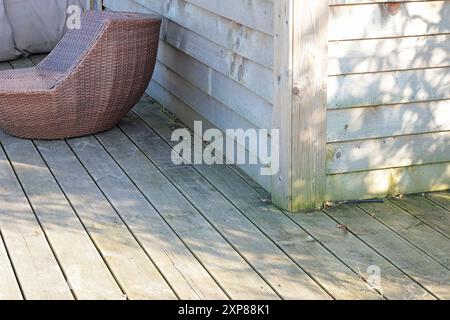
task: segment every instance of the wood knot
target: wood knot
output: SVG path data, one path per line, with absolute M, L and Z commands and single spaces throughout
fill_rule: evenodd
M 384 7 L 388 12 L 391 16 L 394 16 L 400 11 L 401 3 L 397 2 L 389 2 L 382 5 L 384 6 Z

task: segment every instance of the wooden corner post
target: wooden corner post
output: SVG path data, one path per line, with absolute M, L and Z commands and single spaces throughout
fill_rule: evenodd
M 328 36 L 329 0 L 278 0 L 274 2 L 275 8 L 275 47 L 274 68 L 275 86 L 273 120 L 273 129 L 280 129 L 280 171 L 272 177 L 272 199 L 275 204 L 290 211 L 300 211 L 320 208 L 323 204 L 325 199 L 326 175 L 326 131 L 327 85 Z

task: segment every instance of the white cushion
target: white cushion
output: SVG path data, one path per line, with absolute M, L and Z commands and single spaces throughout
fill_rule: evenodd
M 77 5 L 83 8 L 82 1 L 78 0 L 0 0 L 4 5 L 4 12 L 6 12 L 6 19 L 0 15 L 0 24 L 2 27 L 0 30 L 0 39 L 7 36 L 7 32 L 4 31 L 2 23 L 9 22 L 12 32 L 15 46 L 15 51 L 18 50 L 21 54 L 26 55 L 50 52 L 63 36 L 66 30 L 67 9 L 69 5 Z M 0 52 L 0 60 L 11 59 L 11 53 L 14 49 L 14 47 L 8 50 L 9 54 Z
M 15 47 L 11 26 L 5 12 L 4 0 L 0 0 L 0 61 L 13 59 L 18 57 L 20 54 Z

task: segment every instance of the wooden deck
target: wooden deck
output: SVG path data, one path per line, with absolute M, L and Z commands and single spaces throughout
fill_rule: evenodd
M 268 195 L 237 169 L 231 166 L 176 166 L 172 163 L 170 134 L 180 123 L 149 98 L 143 98 L 133 111 L 113 130 L 93 136 L 54 142 L 22 140 L 0 133 L 0 299 L 441 299 L 450 299 L 450 193 L 446 192 L 387 200 L 383 203 L 342 204 L 322 211 L 291 215 L 277 209 L 270 204 Z M 0 65 L 1 68 L 30 66 L 42 57 L 32 57 Z

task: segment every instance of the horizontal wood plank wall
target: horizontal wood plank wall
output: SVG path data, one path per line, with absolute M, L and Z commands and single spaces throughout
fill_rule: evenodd
M 334 200 L 381 197 L 388 195 L 446 189 L 450 188 L 450 54 L 450 1 L 400 1 L 342 0 L 331 0 L 329 39 L 329 69 L 327 133 L 327 199 Z
M 163 104 L 188 125 L 192 125 L 194 120 L 204 120 L 204 128 L 215 127 L 224 131 L 228 129 L 272 128 L 273 92 L 273 37 L 270 33 L 273 29 L 273 0 L 256 0 L 251 2 L 212 0 L 107 0 L 103 2 L 108 9 L 119 11 L 156 12 L 164 17 L 157 65 L 152 83 L 147 92 L 159 102 L 170 101 L 177 103 Z M 270 191 L 271 183 L 269 178 L 260 176 L 258 166 L 241 166 L 245 171 L 266 189 Z M 247 153 L 255 154 L 257 150 L 249 150 L 244 146 L 237 146 L 245 149 Z M 264 25 L 269 19 L 271 25 Z
M 330 0 L 328 84 L 327 141 L 327 199 L 334 200 L 379 197 L 391 194 L 445 189 L 450 188 L 450 54 L 450 1 L 392 0 L 388 3 L 383 0 Z M 195 119 L 202 119 L 206 127 L 231 128 L 271 128 L 274 93 L 273 78 L 274 50 L 274 0 L 105 0 L 105 6 L 111 10 L 142 11 L 153 10 L 165 17 L 164 21 L 157 67 L 154 78 L 148 92 L 189 125 Z M 270 192 L 271 186 L 270 178 L 259 176 L 259 167 L 247 166 L 244 170 Z

